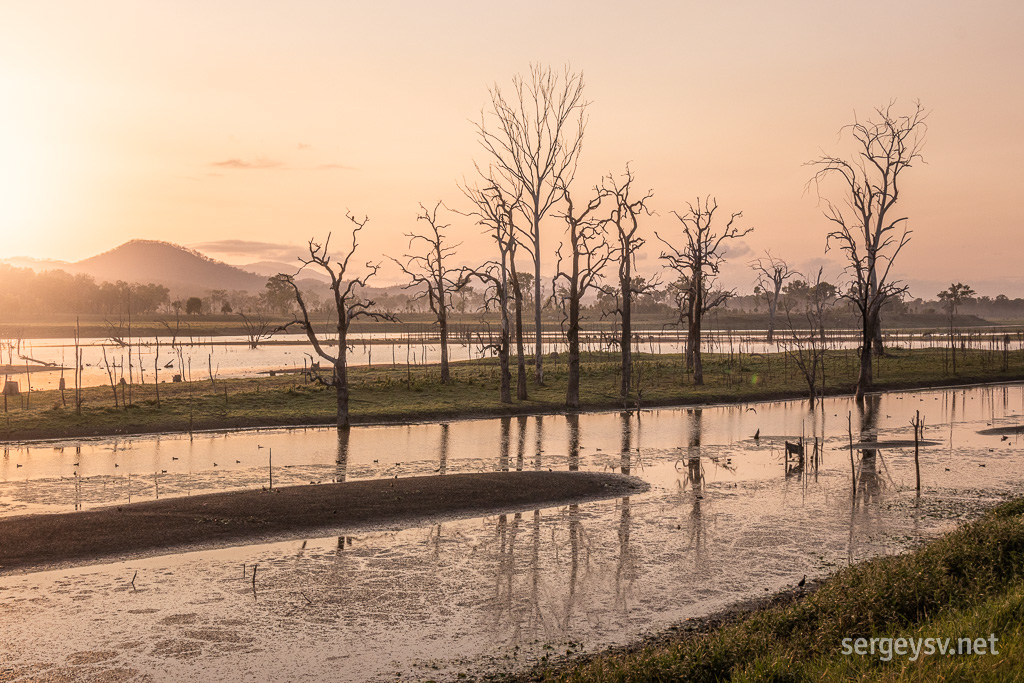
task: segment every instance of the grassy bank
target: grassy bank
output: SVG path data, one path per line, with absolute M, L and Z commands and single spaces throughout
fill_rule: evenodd
M 1024 500 L 998 506 L 980 519 L 910 554 L 873 560 L 839 571 L 812 594 L 783 605 L 756 611 L 707 633 L 665 635 L 653 643 L 626 652 L 602 655 L 581 663 L 533 671 L 521 680 L 570 681 L 809 681 L 830 680 L 915 681 L 963 680 L 982 681 L 1020 680 L 1024 668 Z M 843 654 L 843 638 L 951 638 L 955 648 L 960 637 L 987 638 L 994 633 L 998 655 L 942 655 L 896 656 Z
M 9 399 L 7 412 L 0 414 L 0 439 L 9 440 L 241 427 L 329 424 L 335 419 L 336 402 L 333 389 L 310 384 L 297 374 L 253 379 L 202 381 L 159 385 L 159 405 L 154 384 L 117 387 L 117 407 L 111 386 L 84 389 L 81 415 L 73 409 L 72 392 L 43 391 Z M 529 385 L 530 399 L 505 405 L 498 401 L 498 366 L 494 358 L 452 364 L 452 384 L 441 385 L 437 366 L 379 366 L 351 369 L 351 409 L 354 422 L 385 422 L 559 411 L 563 409 L 567 370 L 564 355 L 545 360 L 546 386 Z M 705 355 L 705 386 L 695 388 L 678 355 L 670 356 L 635 355 L 636 385 L 642 407 L 806 396 L 806 382 L 792 361 L 781 354 Z M 1008 371 L 1001 371 L 1002 355 L 978 350 L 958 354 L 958 374 L 947 372 L 942 350 L 896 351 L 877 361 L 875 376 L 878 389 L 903 388 L 1024 379 L 1024 360 L 1019 351 L 1010 354 Z M 619 370 L 617 355 L 606 353 L 584 353 L 580 401 L 589 409 L 624 407 L 618 396 Z M 857 376 L 857 360 L 853 351 L 836 351 L 829 354 L 826 366 L 827 394 L 851 393 Z M 637 406 L 636 395 L 627 402 L 630 409 Z

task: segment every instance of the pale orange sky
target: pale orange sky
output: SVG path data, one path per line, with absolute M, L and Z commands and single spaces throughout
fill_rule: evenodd
M 904 2 L 558 3 L 242 1 L 9 2 L 0 5 L 0 258 L 19 255 L 78 260 L 133 238 L 160 239 L 198 248 L 234 264 L 298 254 L 305 240 L 343 227 L 346 208 L 371 217 L 360 261 L 401 253 L 420 201 L 466 207 L 455 181 L 472 175 L 474 158 L 486 162 L 471 122 L 488 103 L 487 85 L 504 85 L 533 61 L 560 67 L 567 62 L 585 74 L 590 119 L 576 183 L 577 193 L 630 161 L 640 184 L 654 189 L 656 211 L 646 229 L 672 234 L 671 212 L 699 195 L 715 195 L 723 211 L 743 210 L 743 225 L 755 226 L 726 272 L 726 283 L 749 291 L 753 278 L 745 263 L 766 248 L 805 269 L 823 256 L 826 224 L 805 185 L 810 169 L 801 165 L 823 150 L 838 151 L 838 128 L 895 97 L 906 108 L 917 98 L 932 112 L 925 164 L 908 170 L 902 204 L 915 235 L 897 265 L 917 296 L 929 297 L 955 279 L 972 284 L 980 293 L 1024 296 L 1018 165 L 1024 154 L 1024 90 L 1019 86 L 1024 58 L 1024 5 L 1018 2 Z M 451 216 L 453 238 L 464 240 L 463 261 L 483 260 L 486 242 L 465 218 Z M 552 253 L 562 227 L 551 217 L 544 228 Z M 245 253 L 215 244 L 227 240 L 255 241 Z M 652 237 L 642 271 L 654 269 L 658 252 Z M 398 280 L 397 273 L 382 269 L 380 283 Z

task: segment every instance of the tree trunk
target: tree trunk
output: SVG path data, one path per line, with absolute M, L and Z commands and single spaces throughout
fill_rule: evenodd
M 512 403 L 511 394 L 511 374 L 509 369 L 510 335 L 510 326 L 508 308 L 508 290 L 507 283 L 503 275 L 502 290 L 500 294 L 501 318 L 501 334 L 498 351 L 500 370 L 500 402 L 507 404 Z
M 512 402 L 511 393 L 511 375 L 509 367 L 509 340 L 507 331 L 503 331 L 499 349 L 500 381 L 500 399 L 501 403 L 509 404 Z
M 337 359 L 334 365 L 334 375 L 333 379 L 336 390 L 337 400 L 337 428 L 342 429 L 350 428 L 349 409 L 349 389 L 347 379 L 347 336 L 345 328 L 339 328 L 339 345 Z
M 884 356 L 884 350 L 882 336 L 882 329 L 880 321 L 880 312 L 876 311 L 874 314 L 872 342 L 873 352 L 875 356 Z
M 778 292 L 775 296 L 769 303 L 769 317 L 767 334 L 767 338 L 766 340 L 769 344 L 773 342 L 774 332 L 774 324 L 777 307 L 778 297 Z
M 446 312 L 443 299 L 442 299 L 439 310 L 438 320 L 440 331 L 440 354 L 441 360 L 440 373 L 441 375 L 440 380 L 442 384 L 449 384 L 450 380 L 448 338 L 448 324 Z
M 515 269 L 514 260 L 511 264 L 515 312 L 515 328 L 517 359 L 517 400 L 524 400 L 528 399 L 527 388 L 527 378 L 523 331 L 523 303 L 522 290 Z
M 580 359 L 579 336 L 579 324 L 580 306 L 579 297 L 573 285 L 569 301 L 569 326 L 567 331 L 568 351 L 568 381 L 566 397 L 566 406 L 575 409 L 579 408 Z
M 692 279 L 691 307 L 690 326 L 688 337 L 690 360 L 694 374 L 694 386 L 703 386 L 703 375 L 701 354 L 700 350 L 701 324 L 704 310 L 703 297 L 704 288 L 702 278 L 702 273 L 698 270 Z
M 540 257 L 539 212 L 538 198 L 535 198 L 533 229 L 534 280 L 535 312 L 535 384 L 543 385 L 542 351 L 541 292 L 541 261 Z
M 620 347 L 621 351 L 621 374 L 620 397 L 624 400 L 628 398 L 631 386 L 631 371 L 632 367 L 631 346 L 631 270 L 628 255 L 623 254 L 624 267 L 621 272 L 620 285 L 622 298 Z
M 691 321 L 689 338 L 691 339 L 690 344 L 691 361 L 694 375 L 694 386 L 703 386 L 703 378 L 702 361 L 700 348 L 701 326 L 701 320 L 698 314 Z
M 872 342 L 874 335 L 874 331 L 871 324 L 871 318 L 868 316 L 863 319 L 862 342 L 860 353 L 860 370 L 856 390 L 855 399 L 859 402 L 863 401 L 865 392 L 872 386 Z

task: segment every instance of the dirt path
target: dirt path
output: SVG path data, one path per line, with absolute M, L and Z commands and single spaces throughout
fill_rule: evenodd
M 0 520 L 0 571 L 45 567 L 59 564 L 82 563 L 180 546 L 240 543 L 309 530 L 388 525 L 410 526 L 429 518 L 478 515 L 635 494 L 646 490 L 648 485 L 632 477 L 604 473 L 534 471 L 456 474 L 289 487 L 267 491 L 240 491 L 152 501 L 73 513 L 16 517 Z

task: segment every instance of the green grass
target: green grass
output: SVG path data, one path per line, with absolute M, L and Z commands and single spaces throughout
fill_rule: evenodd
M 582 663 L 532 671 L 526 679 L 553 681 L 819 681 L 858 680 L 905 681 L 972 680 L 991 681 L 1020 680 L 1024 668 L 1024 500 L 997 507 L 982 518 L 909 554 L 868 561 L 837 572 L 810 596 L 787 605 L 763 609 L 705 634 L 675 637 L 625 654 L 606 654 Z M 883 662 L 879 656 L 842 655 L 842 639 L 864 637 L 944 638 L 985 637 L 996 635 L 998 655 L 922 656 L 915 662 L 899 655 Z
M 335 419 L 336 401 L 333 389 L 310 384 L 295 374 L 255 379 L 224 380 L 160 385 L 160 404 L 157 408 L 154 384 L 134 385 L 129 408 L 115 407 L 110 386 L 85 389 L 81 416 L 71 408 L 71 392 L 66 392 L 67 406 L 57 391 L 32 392 L 25 407 L 23 398 L 11 398 L 8 411 L 0 415 L 0 439 L 15 439 L 304 424 L 329 424 Z M 568 371 L 564 355 L 545 357 L 545 386 L 529 386 L 530 400 L 504 405 L 498 401 L 498 365 L 494 358 L 452 364 L 452 384 L 441 385 L 437 366 L 411 367 L 389 365 L 351 369 L 351 414 L 354 422 L 375 422 L 562 411 Z M 705 385 L 695 388 L 678 355 L 635 355 L 635 372 L 640 378 L 643 406 L 675 405 L 806 396 L 806 383 L 792 362 L 780 354 L 748 355 L 705 354 Z M 877 388 L 902 388 L 973 382 L 1024 379 L 1024 358 L 1018 350 L 1011 354 L 1008 372 L 1001 371 L 1001 355 L 982 351 L 969 351 L 958 356 L 958 375 L 946 372 L 942 350 L 896 351 L 877 361 L 875 375 Z M 618 395 L 619 365 L 615 353 L 585 353 L 583 358 L 581 400 L 585 408 L 624 407 Z M 827 393 L 849 393 L 854 387 L 858 366 L 854 352 L 836 351 L 827 356 Z M 626 404 L 635 409 L 635 395 Z

